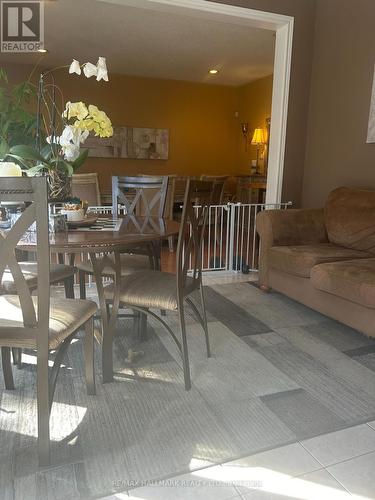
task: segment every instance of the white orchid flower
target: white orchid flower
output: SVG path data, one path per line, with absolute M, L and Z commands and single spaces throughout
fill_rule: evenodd
M 80 135 L 79 140 L 81 144 L 85 142 L 85 141 L 89 135 L 89 131 L 87 130 L 80 130 Z
M 65 147 L 71 144 L 73 140 L 73 133 L 74 127 L 70 125 L 69 125 L 65 127 L 60 137 L 59 142 L 62 147 Z
M 103 57 L 99 57 L 97 64 L 97 76 L 96 80 L 99 81 L 102 79 L 105 81 L 108 81 L 108 72 L 106 64 L 106 59 Z
M 55 144 L 59 144 L 60 138 L 59 136 L 54 136 L 53 138 L 53 142 Z M 52 143 L 52 136 L 48 136 L 46 139 L 46 141 L 49 145 L 50 144 Z
M 92 77 L 93 76 L 97 76 L 98 70 L 97 66 L 89 62 L 86 62 L 83 68 L 84 75 L 88 78 Z
M 79 156 L 80 152 L 80 148 L 76 146 L 73 144 L 69 144 L 63 148 L 64 158 L 65 160 L 70 161 L 75 161 Z
M 69 70 L 69 74 L 73 74 L 74 73 L 78 75 L 81 75 L 81 69 L 79 61 L 73 59 L 72 63 L 70 65 Z
M 80 152 L 80 146 L 87 138 L 90 132 L 86 130 L 82 130 L 72 125 L 67 125 L 64 129 L 61 135 L 58 139 L 58 144 L 59 142 L 65 160 L 70 161 L 74 161 L 79 156 Z

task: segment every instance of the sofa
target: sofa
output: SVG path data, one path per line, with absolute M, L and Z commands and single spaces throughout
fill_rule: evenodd
M 272 289 L 282 293 L 295 300 L 370 336 L 375 337 L 375 191 L 354 188 L 340 187 L 330 193 L 324 207 L 320 209 L 265 210 L 257 215 L 257 229 L 260 239 L 259 284 L 264 291 Z

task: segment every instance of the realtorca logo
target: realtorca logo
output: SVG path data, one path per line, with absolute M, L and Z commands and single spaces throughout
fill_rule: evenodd
M 1 3 L 1 52 L 35 52 L 44 47 L 44 6 L 42 1 L 29 1 L 3 0 Z

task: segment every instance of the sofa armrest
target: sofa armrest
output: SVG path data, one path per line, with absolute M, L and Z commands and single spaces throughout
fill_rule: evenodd
M 268 249 L 273 246 L 283 246 L 312 244 L 328 242 L 327 234 L 324 219 L 324 213 L 323 209 L 289 209 L 285 210 L 265 210 L 258 213 L 256 221 L 257 227 L 257 231 L 260 237 L 259 279 L 260 286 L 268 287 Z

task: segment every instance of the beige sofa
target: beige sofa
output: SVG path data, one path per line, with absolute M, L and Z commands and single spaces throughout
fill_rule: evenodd
M 261 246 L 259 280 L 262 289 L 274 289 L 320 312 L 352 327 L 370 336 L 375 336 L 375 191 L 342 187 L 331 192 L 323 209 L 315 209 L 267 210 L 258 214 L 257 225 Z

